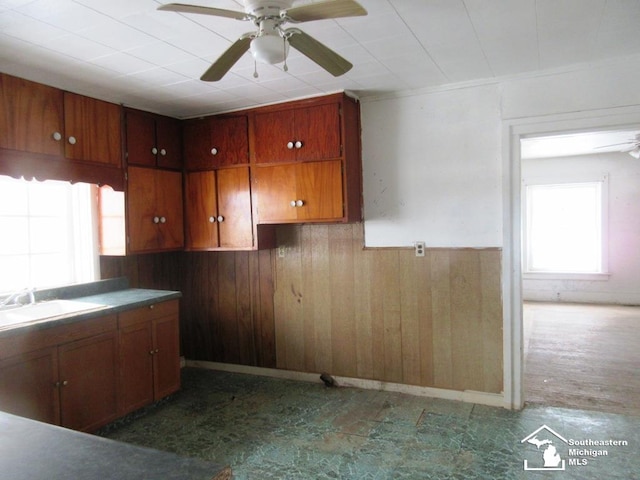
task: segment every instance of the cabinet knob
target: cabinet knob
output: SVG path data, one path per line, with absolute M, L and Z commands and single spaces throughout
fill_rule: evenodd
M 160 220 L 160 223 L 165 224 L 167 220 L 166 217 L 162 216 L 161 216 L 159 220 Z
M 66 386 L 68 385 L 68 381 L 66 380 L 65 379 L 62 383 L 62 386 Z
M 156 224 L 160 223 L 160 217 L 156 216 L 154 216 L 153 219 L 153 223 Z
M 291 208 L 292 207 L 296 207 L 296 200 L 292 200 L 290 203 Z
M 150 350 L 149 353 L 151 355 L 155 354 L 154 353 L 154 350 Z
M 150 306 L 149 304 L 149 309 L 154 309 L 155 306 L 152 304 Z
M 161 149 L 160 151 L 160 155 L 162 156 L 166 156 L 167 153 L 166 149 Z
M 295 145 L 293 141 L 289 141 L 287 144 L 287 148 L 289 149 L 293 149 Z
M 159 353 L 159 349 L 155 349 L 154 353 L 156 354 Z
M 73 136 L 69 136 L 68 139 L 68 143 L 72 145 L 75 145 L 77 143 L 77 139 Z
M 62 135 L 61 133 L 56 131 L 57 132 L 53 132 L 52 137 L 55 141 L 60 141 L 62 139 Z
M 153 155 L 157 155 L 158 151 L 159 150 L 155 147 L 154 146 L 151 150 L 151 151 Z
M 301 141 L 296 141 L 294 146 L 295 146 L 296 149 L 298 149 L 302 148 L 303 144 Z
M 220 215 L 217 217 L 217 221 L 219 222 L 223 222 L 224 221 L 224 217 Z
M 216 219 L 214 216 L 210 216 L 208 220 L 210 224 L 211 223 L 215 223 Z
M 211 154 L 213 155 L 217 155 L 218 153 L 218 149 L 214 147 L 214 148 L 211 149 Z
M 294 203 L 296 203 L 296 207 L 302 207 L 304 205 L 304 201 L 299 199 Z

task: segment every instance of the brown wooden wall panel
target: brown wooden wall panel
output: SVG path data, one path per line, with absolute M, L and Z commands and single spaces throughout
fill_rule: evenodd
M 215 361 L 337 375 L 459 390 L 473 390 L 496 393 L 502 390 L 502 346 L 501 253 L 499 249 L 427 249 L 424 257 L 415 257 L 413 249 L 364 249 L 362 224 L 338 225 L 294 225 L 277 227 L 278 245 L 285 246 L 285 256 L 280 258 L 276 250 L 244 252 L 180 252 L 122 257 L 102 257 L 103 278 L 126 275 L 135 287 L 181 289 L 181 331 L 183 355 L 189 359 Z

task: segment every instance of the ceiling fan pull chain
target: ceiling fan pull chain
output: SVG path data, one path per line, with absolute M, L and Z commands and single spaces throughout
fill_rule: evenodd
M 287 58 L 287 42 L 286 37 L 283 36 L 283 43 L 284 61 L 283 70 L 286 72 L 288 72 Z
M 253 76 L 254 78 L 258 78 L 259 77 L 257 69 L 257 63 L 254 59 L 254 71 Z

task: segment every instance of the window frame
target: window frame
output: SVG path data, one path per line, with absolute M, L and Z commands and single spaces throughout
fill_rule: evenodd
M 579 172 L 568 175 L 553 174 L 523 178 L 522 183 L 522 268 L 523 279 L 549 279 L 572 280 L 607 280 L 610 275 L 609 271 L 608 250 L 609 237 L 608 220 L 609 178 L 608 173 L 586 173 Z M 599 183 L 601 196 L 600 211 L 600 272 L 545 271 L 533 270 L 530 267 L 530 224 L 528 187 L 535 186 L 590 184 L 591 183 Z

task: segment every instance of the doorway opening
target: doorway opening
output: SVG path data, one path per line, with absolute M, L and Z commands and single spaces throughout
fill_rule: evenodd
M 640 268 L 640 163 L 633 153 L 639 149 L 640 127 L 559 132 L 548 135 L 520 135 L 520 223 L 522 243 L 520 268 L 523 356 L 523 402 L 640 415 L 640 381 L 636 374 L 640 356 L 636 346 L 640 339 L 640 278 L 637 274 Z

